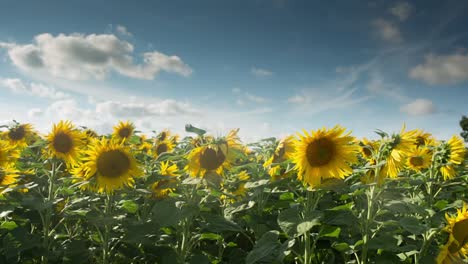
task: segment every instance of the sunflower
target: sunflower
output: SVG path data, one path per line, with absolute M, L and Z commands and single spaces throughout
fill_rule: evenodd
M 33 134 L 34 136 L 33 128 L 31 124 L 19 124 L 11 128 L 7 131 L 3 133 L 5 133 L 5 138 L 11 146 L 26 147 L 28 144 L 28 140 Z
M 152 150 L 155 157 L 157 157 L 163 153 L 170 152 L 175 148 L 173 147 L 175 147 L 173 142 L 169 140 L 165 140 L 163 141 L 157 141 L 155 145 Z
M 458 263 L 456 262 L 450 262 L 446 259 L 460 259 L 468 257 L 468 218 L 467 205 L 468 204 L 464 203 L 462 209 L 457 209 L 457 214 L 452 216 L 446 213 L 445 217 L 448 223 L 444 230 L 449 233 L 449 239 L 446 244 L 442 249 L 437 259 L 437 263 Z
M 118 138 L 116 139 L 124 140 L 129 138 L 132 136 L 135 129 L 135 128 L 134 124 L 128 121 L 124 122 L 120 121 L 118 125 L 116 126 L 114 126 L 113 137 Z
M 382 175 L 387 176 L 391 178 L 396 178 L 401 170 L 404 168 L 406 159 L 408 154 L 414 147 L 415 142 L 416 138 L 415 137 L 416 131 L 405 131 L 405 126 L 404 126 L 399 134 L 393 136 L 389 146 L 390 148 L 390 152 L 386 160 L 387 163 L 383 166 L 382 171 Z
M 408 168 L 412 169 L 412 170 L 420 172 L 423 169 L 428 168 L 431 164 L 431 156 L 432 156 L 430 152 L 427 148 L 416 148 L 414 149 L 408 153 L 407 158 L 407 164 Z
M 78 176 L 84 177 L 84 180 L 90 181 L 90 189 L 101 193 L 104 192 L 111 193 L 115 190 L 122 188 L 124 185 L 129 186 L 133 186 L 134 181 L 133 177 L 136 177 L 142 174 L 138 164 L 134 156 L 131 154 L 129 149 L 121 143 L 103 138 L 103 139 L 94 141 L 94 144 L 85 152 L 86 156 L 83 160 L 83 164 L 77 169 L 75 171 Z
M 357 161 L 357 153 L 360 148 L 352 143 L 354 139 L 349 132 L 345 134 L 345 128 L 340 126 L 336 126 L 329 130 L 325 128 L 314 131 L 308 132 L 304 130 L 304 135 L 298 133 L 299 138 L 295 140 L 295 152 L 292 159 L 295 164 L 298 171 L 298 179 L 303 181 L 313 187 L 319 186 L 323 179 L 330 178 L 343 178 L 353 172 L 348 163 L 353 163 Z
M 372 159 L 373 157 L 374 152 L 377 150 L 378 144 L 377 142 L 366 139 L 368 138 L 363 138 L 359 143 L 360 147 L 360 151 L 363 157 L 368 160 Z
M 454 166 L 462 163 L 464 158 L 465 152 L 465 148 L 463 140 L 457 136 L 452 136 L 445 145 L 446 149 L 446 154 L 444 158 L 445 164 L 440 169 L 441 172 L 445 180 L 453 178 L 456 174 L 455 168 Z
M 278 172 L 282 169 L 281 168 L 280 164 L 276 165 L 277 163 L 281 163 L 292 158 L 294 151 L 294 137 L 292 136 L 288 136 L 280 140 L 272 156 L 263 164 L 264 168 L 268 168 L 269 175 L 272 177 L 278 176 Z
M 204 177 L 207 172 L 214 172 L 219 175 L 223 175 L 224 169 L 229 169 L 236 158 L 236 154 L 242 150 L 239 137 L 237 136 L 238 130 L 238 129 L 229 132 L 229 133 L 226 137 L 216 141 L 212 140 L 209 144 L 200 146 L 193 149 L 191 151 L 187 156 L 188 162 L 186 169 L 193 177 Z
M 176 134 L 173 135 L 169 130 L 166 129 L 162 131 L 156 136 L 157 140 L 162 141 L 170 141 L 174 144 L 176 144 L 179 138 L 180 137 Z
M 73 165 L 77 163 L 79 159 L 80 153 L 80 148 L 83 144 L 81 132 L 75 129 L 74 125 L 69 121 L 61 121 L 57 124 L 54 124 L 52 132 L 47 135 L 46 138 L 48 142 L 49 156 L 51 156 L 63 159 L 68 165 Z
M 8 163 L 13 162 L 20 157 L 20 154 L 18 149 L 12 146 L 6 142 L 0 139 L 0 167 Z
M 415 129 L 415 147 L 420 148 L 422 147 L 433 146 L 435 145 L 436 141 L 432 136 L 431 134 L 419 129 Z
M 153 197 L 158 198 L 162 198 L 166 197 L 170 193 L 174 192 L 175 188 L 174 188 L 177 182 L 176 179 L 171 178 L 169 179 L 163 179 L 156 182 L 151 185 L 151 189 L 153 193 Z M 163 176 L 172 177 L 176 177 L 180 175 L 177 173 L 178 169 L 178 168 L 176 164 L 169 165 L 168 161 L 165 162 L 161 162 L 160 165 L 160 174 Z
M 250 178 L 250 176 L 247 171 L 240 171 L 242 172 L 238 173 L 238 179 L 241 181 L 248 181 Z
M 149 153 L 153 147 L 153 146 L 149 141 L 145 135 L 141 135 L 140 137 L 140 141 L 138 145 L 138 150 L 142 151 L 144 153 Z
M 19 171 L 15 169 L 13 165 L 11 163 L 0 167 L 0 194 L 2 193 L 4 189 L 9 188 L 16 186 L 17 180 L 18 182 Z

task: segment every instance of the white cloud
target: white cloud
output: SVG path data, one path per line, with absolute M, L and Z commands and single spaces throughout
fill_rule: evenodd
M 241 89 L 236 87 L 232 89 L 232 92 L 235 94 L 239 94 L 241 91 Z
M 412 10 L 412 6 L 409 3 L 405 2 L 399 2 L 389 9 L 389 12 L 396 17 L 401 21 L 405 21 L 409 16 Z
M 29 118 L 36 118 L 42 115 L 43 113 L 43 111 L 39 108 L 33 108 L 29 110 L 27 114 Z
M 389 42 L 395 43 L 399 43 L 403 41 L 403 39 L 400 31 L 398 27 L 392 23 L 384 19 L 379 18 L 381 19 L 372 20 L 372 25 L 375 27 L 377 35 L 383 40 Z
M 427 99 L 423 99 L 419 98 L 407 104 L 402 106 L 399 111 L 406 113 L 410 115 L 418 116 L 422 115 L 426 115 L 434 113 L 436 110 L 435 106 L 434 106 L 433 102 Z
M 257 77 L 269 77 L 273 75 L 273 74 L 274 73 L 269 70 L 260 68 L 252 67 L 251 70 L 251 74 L 252 74 Z
M 255 95 L 248 93 L 245 94 L 245 95 L 247 99 L 253 102 L 258 103 L 264 103 L 270 100 L 267 99 L 267 98 Z
M 132 118 L 136 117 L 159 116 L 191 115 L 199 112 L 190 105 L 191 104 L 179 102 L 171 99 L 166 99 L 159 102 L 152 104 L 139 103 L 137 102 L 124 103 L 116 101 L 110 101 L 100 102 L 96 104 L 96 113 L 100 115 L 110 115 L 117 118 Z
M 116 28 L 116 32 L 122 35 L 123 36 L 132 36 L 132 33 L 128 31 L 126 27 L 121 25 L 117 25 Z
M 184 76 L 192 75 L 192 69 L 177 56 L 169 56 L 158 51 L 146 52 L 142 54 L 143 63 L 135 63 L 134 48 L 132 44 L 112 34 L 93 34 L 87 35 L 75 33 L 69 35 L 61 34 L 54 36 L 48 33 L 36 35 L 32 44 L 21 44 L 0 42 L 0 48 L 8 49 L 8 55 L 13 64 L 24 71 L 35 73 L 46 73 L 52 76 L 70 80 L 105 79 L 112 70 L 125 76 L 140 79 L 152 80 L 162 71 L 174 73 Z
M 409 76 L 414 79 L 420 80 L 430 85 L 457 84 L 468 80 L 468 54 L 459 54 L 447 55 L 438 55 L 430 54 L 425 57 L 425 62 L 413 68 L 409 71 Z
M 28 83 L 30 84 L 24 82 L 20 79 L 14 78 L 0 78 L 0 87 L 6 88 L 15 93 L 19 94 L 23 94 L 31 96 L 34 96 L 56 100 L 64 99 L 70 97 L 70 95 L 61 91 L 57 91 L 55 88 L 46 86 L 47 85 L 36 83 Z

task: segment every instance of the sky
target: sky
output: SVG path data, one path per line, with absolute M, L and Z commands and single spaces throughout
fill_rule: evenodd
M 459 121 L 462 115 L 468 115 L 468 28 L 468 1 L 363 1 L 260 0 L 138 1 L 47 1 L 1 0 L 0 8 L 0 125 L 15 121 L 32 123 L 38 131 L 45 133 L 51 129 L 53 123 L 65 119 L 73 121 L 76 125 L 90 127 L 101 133 L 108 133 L 119 120 L 129 120 L 135 123 L 137 129 L 146 133 L 168 129 L 183 134 L 185 124 L 190 124 L 207 130 L 210 134 L 221 136 L 231 129 L 240 128 L 240 137 L 247 142 L 269 137 L 280 137 L 301 131 L 342 125 L 358 137 L 378 138 L 374 131 L 378 129 L 391 133 L 400 131 L 404 123 L 408 129 L 422 128 L 442 140 L 460 132 Z

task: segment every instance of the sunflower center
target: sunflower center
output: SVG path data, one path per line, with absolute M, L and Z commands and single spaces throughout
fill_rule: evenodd
M 464 220 L 458 222 L 454 224 L 452 231 L 452 234 L 456 241 L 452 242 L 452 243 L 449 247 L 449 252 L 454 253 L 458 251 L 466 244 L 468 244 L 468 219 L 464 219 Z
M 422 166 L 424 163 L 424 159 L 422 157 L 418 156 L 413 156 L 411 157 L 410 157 L 409 161 L 411 165 L 418 167 L 418 166 Z
M 9 131 L 8 135 L 10 139 L 16 141 L 20 140 L 24 138 L 26 134 L 25 128 L 23 126 L 19 126 L 15 128 L 13 128 Z
M 73 146 L 73 142 L 71 137 L 67 134 L 62 132 L 57 134 L 56 134 L 53 140 L 53 144 L 54 148 L 57 152 L 63 153 L 67 153 L 71 151 Z
M 130 168 L 130 160 L 127 155 L 119 150 L 112 150 L 101 153 L 97 160 L 97 168 L 100 174 L 105 177 L 112 178 L 118 178 L 128 172 Z
M 131 130 L 129 128 L 125 127 L 123 129 L 122 127 L 119 131 L 119 136 L 122 138 L 128 138 L 131 134 Z
M 167 135 L 167 133 L 166 132 L 162 132 L 159 136 L 159 138 L 158 139 L 162 141 L 166 139 Z
M 164 153 L 168 151 L 168 147 L 167 144 L 163 144 L 165 143 L 158 145 L 156 150 L 158 154 L 158 155 Z
M 365 157 L 370 157 L 372 154 L 371 149 L 370 151 L 369 146 L 364 146 L 363 148 L 362 146 L 362 151 Z
M 416 145 L 417 147 L 424 146 L 425 144 L 425 139 L 423 137 L 419 136 L 416 138 Z
M 335 152 L 335 144 L 330 140 L 326 138 L 322 138 L 314 141 L 310 143 L 307 147 L 306 152 L 307 159 L 310 165 L 314 167 L 327 165 L 333 159 Z
M 212 148 L 208 148 L 203 151 L 203 152 L 200 157 L 200 163 L 201 167 L 209 171 L 217 169 L 223 163 L 225 159 L 225 155 L 220 150 L 216 151 Z

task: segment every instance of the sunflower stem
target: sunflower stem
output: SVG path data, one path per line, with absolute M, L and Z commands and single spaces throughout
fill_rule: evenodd
M 369 231 L 372 217 L 374 199 L 375 189 L 375 185 L 371 185 L 368 192 L 366 192 L 367 200 L 367 215 L 364 224 L 363 240 L 363 244 L 361 256 L 361 264 L 365 264 L 367 263 L 368 253 L 368 249 Z M 378 178 L 377 174 L 375 178 Z
M 112 215 L 112 194 L 107 194 L 105 200 L 104 217 L 105 215 L 104 230 L 104 231 L 102 235 L 102 250 L 103 252 L 102 263 L 105 264 L 109 263 L 110 243 L 109 239 L 110 231 L 107 218 L 111 217 Z
M 51 170 L 48 176 L 48 194 L 45 202 L 47 205 L 45 210 L 45 214 L 43 216 L 43 247 L 45 250 L 45 254 L 41 258 L 41 263 L 45 264 L 48 263 L 49 248 L 50 246 L 49 244 L 50 228 L 52 212 L 52 202 L 54 194 L 54 181 L 56 176 L 57 168 L 56 160 L 52 158 L 51 163 Z
M 306 190 L 307 194 L 306 197 L 306 201 L 304 209 L 304 216 L 303 214 L 304 219 L 307 219 L 311 212 L 315 210 L 322 195 L 322 194 L 319 190 L 309 191 Z M 303 263 L 306 264 L 310 264 L 312 260 L 312 250 L 314 249 L 316 240 L 315 242 L 315 239 L 312 245 L 311 240 L 311 235 L 310 231 L 307 231 L 304 235 L 304 252 Z

